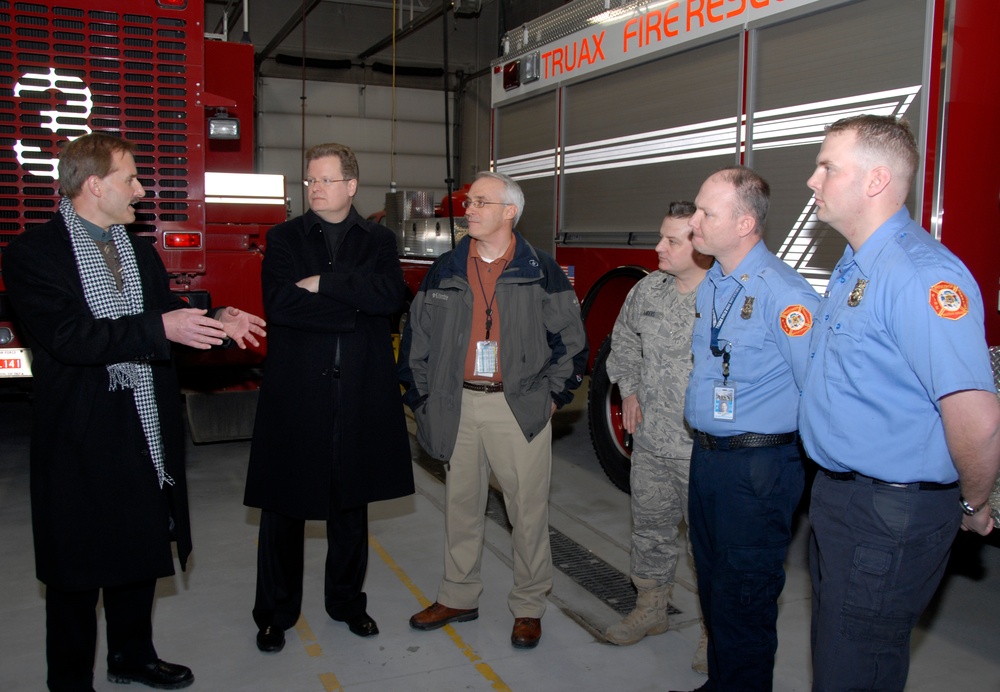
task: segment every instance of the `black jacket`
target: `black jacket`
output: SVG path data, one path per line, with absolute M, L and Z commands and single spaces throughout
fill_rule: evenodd
M 405 290 L 393 231 L 365 220 L 352 208 L 348 227 L 332 264 L 317 218 L 310 212 L 270 229 L 261 274 L 268 325 L 268 353 L 256 417 L 244 503 L 301 519 L 327 519 L 332 508 L 347 508 L 414 492 L 409 444 L 391 341 L 390 318 L 403 309 Z M 320 291 L 314 294 L 295 286 L 297 280 L 320 274 Z
M 50 221 L 13 239 L 3 254 L 3 272 L 6 289 L 33 353 L 34 396 L 30 472 L 31 501 L 37 577 L 44 583 L 63 590 L 81 590 L 129 583 L 173 574 L 169 527 L 172 519 L 182 569 L 191 550 L 185 478 L 183 429 L 179 388 L 161 318 L 164 312 L 188 306 L 171 292 L 165 269 L 153 246 L 143 238 L 131 237 L 142 282 L 144 312 L 115 320 L 94 318 L 86 302 L 69 235 L 60 214 Z M 131 390 L 110 391 L 106 364 L 145 358 L 151 362 L 167 471 L 176 485 L 159 487 Z

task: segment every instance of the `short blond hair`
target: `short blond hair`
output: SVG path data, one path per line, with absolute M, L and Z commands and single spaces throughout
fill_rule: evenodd
M 323 143 L 315 145 L 308 150 L 306 154 L 306 167 L 314 160 L 326 157 L 336 157 L 340 160 L 341 166 L 341 172 L 346 180 L 359 180 L 359 166 L 355 155 L 351 149 L 345 145 L 337 143 Z
M 902 176 L 906 189 L 910 186 L 919 164 L 920 155 L 916 141 L 908 122 L 904 119 L 893 116 L 866 115 L 843 118 L 825 128 L 826 134 L 831 134 L 851 131 L 855 133 L 860 155 L 872 166 L 884 165 Z

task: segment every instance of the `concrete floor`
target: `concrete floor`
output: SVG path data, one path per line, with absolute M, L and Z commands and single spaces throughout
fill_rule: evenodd
M 242 690 L 292 692 L 418 690 L 692 690 L 706 680 L 688 667 L 700 632 L 691 566 L 681 565 L 672 603 L 680 610 L 668 632 L 627 648 L 604 644 L 598 633 L 619 617 L 612 608 L 558 571 L 543 626 L 543 639 L 536 650 L 514 651 L 509 642 L 512 619 L 505 602 L 511 579 L 509 536 L 501 526 L 489 521 L 483 570 L 486 583 L 478 620 L 424 633 L 409 629 L 408 616 L 434 600 L 441 571 L 443 485 L 415 463 L 416 495 L 370 506 L 371 557 L 366 586 L 372 616 L 379 622 L 380 636 L 362 640 L 326 616 L 322 603 L 323 527 L 317 522 L 307 526 L 304 614 L 281 654 L 264 655 L 256 650 L 250 609 L 253 603 L 258 512 L 241 505 L 248 442 L 189 447 L 188 470 L 195 549 L 188 572 L 159 582 L 154 618 L 155 641 L 161 658 L 191 666 L 196 678 L 194 690 L 219 691 Z M 909 691 L 1000 690 L 1000 541 L 985 543 L 962 535 L 956 545 L 952 570 L 914 640 Z M 28 430 L 30 405 L 16 397 L 0 398 L 0 632 L 0 691 L 44 690 L 44 590 L 34 577 L 28 494 Z M 583 408 L 585 393 L 556 419 L 550 525 L 619 571 L 628 571 L 629 498 L 606 481 L 591 448 Z M 806 565 L 807 522 L 802 517 L 788 559 L 788 581 L 781 599 L 775 691 L 808 691 L 809 580 Z M 101 641 L 95 671 L 95 690 L 123 689 L 106 681 L 105 648 Z

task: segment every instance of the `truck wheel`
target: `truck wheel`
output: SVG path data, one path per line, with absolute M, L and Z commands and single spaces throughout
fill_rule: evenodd
M 610 480 L 616 487 L 625 492 L 630 492 L 630 470 L 631 464 L 632 436 L 625 431 L 622 422 L 622 401 L 617 385 L 610 382 L 606 369 L 606 362 L 611 349 L 611 336 L 607 336 L 596 355 L 590 382 L 588 402 L 588 415 L 591 438 L 601 466 Z

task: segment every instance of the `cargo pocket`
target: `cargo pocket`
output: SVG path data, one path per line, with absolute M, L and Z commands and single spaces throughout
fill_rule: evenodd
M 782 568 L 785 551 L 784 545 L 777 547 L 730 547 L 728 551 L 728 562 L 740 579 L 739 594 L 739 606 L 741 611 L 748 608 L 752 609 L 766 604 L 775 602 L 783 586 L 784 577 Z
M 885 589 L 894 559 L 891 551 L 879 547 L 862 545 L 856 548 L 852 568 L 841 619 L 841 635 L 850 640 L 878 641 L 897 644 L 905 642 L 911 628 L 911 616 L 892 616 L 882 613 Z

